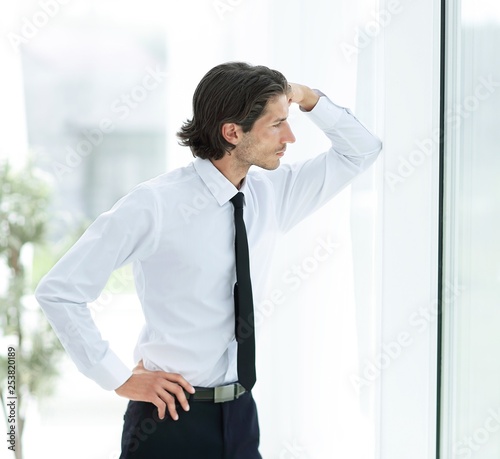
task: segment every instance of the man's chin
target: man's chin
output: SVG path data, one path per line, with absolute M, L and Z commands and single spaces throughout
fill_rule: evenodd
M 257 164 L 256 165 L 256 166 L 261 168 L 262 169 L 271 171 L 277 169 L 280 165 L 280 159 L 278 158 L 275 163 Z

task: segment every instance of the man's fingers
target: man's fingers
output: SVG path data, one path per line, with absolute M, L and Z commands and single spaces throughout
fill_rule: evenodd
M 125 397 L 131 400 L 142 401 L 148 401 L 154 404 L 158 409 L 158 414 L 160 419 L 164 419 L 167 409 L 173 420 L 178 420 L 179 416 L 177 412 L 176 405 L 177 401 L 185 411 L 189 411 L 190 408 L 187 394 L 194 394 L 195 388 L 180 375 L 161 371 L 152 371 L 145 369 L 140 361 L 135 368 L 132 376 L 121 386 L 114 391 L 119 395 Z
M 162 420 L 165 418 L 165 414 L 167 405 L 158 395 L 157 398 L 151 402 L 157 407 L 158 411 L 159 419 Z
M 160 419 L 163 419 L 165 414 L 165 408 L 167 409 L 172 419 L 177 421 L 179 418 L 176 407 L 176 400 L 185 411 L 189 411 L 190 407 L 185 393 L 182 386 L 172 380 L 184 382 L 184 386 L 193 387 L 179 375 L 164 373 L 162 374 L 158 374 L 159 380 L 159 385 L 156 389 L 156 395 L 161 401 L 158 406 Z
M 194 395 L 195 391 L 194 387 L 179 374 L 175 373 L 170 373 L 162 372 L 162 375 L 169 381 L 176 383 L 190 393 Z
M 289 83 L 289 88 L 290 92 L 289 97 L 289 103 L 300 103 L 303 97 L 303 92 L 301 86 L 295 83 Z
M 181 406 L 185 411 L 189 411 L 190 407 L 185 393 L 182 386 L 176 383 L 172 382 L 166 382 L 163 387 L 165 391 L 172 395 L 178 401 Z
M 175 397 L 174 397 L 164 390 L 161 394 L 157 395 L 156 399 L 153 402 L 157 408 L 159 417 L 162 421 L 165 417 L 167 409 L 171 418 L 175 421 L 179 420 L 179 416 L 176 409 Z
M 181 406 L 185 411 L 189 411 L 190 407 L 184 390 L 192 394 L 196 391 L 193 386 L 189 383 L 179 374 L 173 373 L 159 372 L 162 377 L 164 378 L 165 384 L 163 384 L 163 389 L 167 391 L 169 394 L 173 394 L 178 401 Z
M 176 409 L 175 402 L 175 398 L 165 391 L 161 392 L 163 393 L 157 395 L 155 399 L 151 402 L 156 406 L 158 410 L 159 419 L 162 420 L 165 418 L 166 412 L 168 410 L 170 417 L 175 421 L 179 420 L 179 416 Z
M 162 405 L 163 411 L 164 416 L 165 414 L 165 407 L 169 413 L 171 418 L 175 421 L 179 420 L 179 416 L 176 409 L 175 397 L 166 391 L 163 391 L 159 396 L 163 403 Z M 163 419 L 162 417 L 159 418 Z

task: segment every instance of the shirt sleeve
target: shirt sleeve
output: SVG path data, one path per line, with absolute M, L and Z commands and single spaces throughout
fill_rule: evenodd
M 376 136 L 372 134 L 359 122 L 349 109 L 338 106 L 329 100 L 326 96 L 322 96 L 312 111 L 305 113 L 325 134 L 331 142 L 331 146 L 328 151 L 314 158 L 303 162 L 292 164 L 284 164 L 276 170 L 265 173 L 271 181 L 275 192 L 277 219 L 281 230 L 285 232 L 289 230 L 306 217 L 323 205 L 344 188 L 358 175 L 369 167 L 376 159 L 382 148 L 382 143 Z
M 103 340 L 86 304 L 98 298 L 111 274 L 116 269 L 135 260 L 145 258 L 154 251 L 158 233 L 155 229 L 157 222 L 157 208 L 153 193 L 146 185 L 140 185 L 115 204 L 111 210 L 100 215 L 75 244 L 41 281 L 35 292 L 35 296 L 64 347 L 81 372 L 107 390 L 112 390 L 122 385 L 132 374 L 130 370 L 109 347 L 108 341 Z

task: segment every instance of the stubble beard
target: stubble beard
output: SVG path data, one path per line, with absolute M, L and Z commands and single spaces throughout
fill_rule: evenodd
M 241 146 L 242 147 L 238 155 L 240 162 L 248 167 L 255 166 L 259 167 L 265 170 L 273 170 L 277 169 L 280 165 L 280 158 L 275 154 L 279 152 L 267 153 L 263 156 L 255 153 L 255 146 L 254 142 L 250 141 L 246 144 Z

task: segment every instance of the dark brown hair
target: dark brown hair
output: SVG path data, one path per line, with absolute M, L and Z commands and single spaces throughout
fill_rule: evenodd
M 256 120 L 263 115 L 267 104 L 272 99 L 283 94 L 288 94 L 289 88 L 287 80 L 282 73 L 264 66 L 254 66 L 241 62 L 231 62 L 216 66 L 205 75 L 198 85 L 193 96 L 193 118 L 185 122 L 177 135 L 182 146 L 190 146 L 193 156 L 205 159 L 221 159 L 227 151 L 234 149 L 234 145 L 226 141 L 222 135 L 221 129 L 224 123 L 234 123 L 240 125 L 245 133 L 251 130 Z

